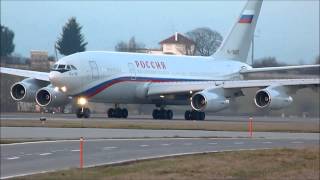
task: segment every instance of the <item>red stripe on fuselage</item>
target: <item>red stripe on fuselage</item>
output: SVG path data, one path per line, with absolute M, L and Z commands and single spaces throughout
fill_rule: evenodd
M 108 88 L 117 83 L 126 82 L 126 81 L 129 82 L 159 82 L 157 83 L 162 82 L 170 82 L 172 81 L 164 80 L 116 80 L 111 83 L 106 84 L 106 85 L 99 88 L 93 93 L 90 94 L 85 97 L 89 97 L 88 98 L 95 96 L 96 95 L 102 91 Z
M 239 23 L 251 23 L 252 21 L 252 19 L 250 18 L 243 18 L 239 20 Z

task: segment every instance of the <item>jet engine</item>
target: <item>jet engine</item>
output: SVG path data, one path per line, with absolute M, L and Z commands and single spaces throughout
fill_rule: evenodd
M 43 106 L 55 106 L 64 105 L 70 102 L 72 100 L 66 94 L 60 91 L 56 88 L 55 88 L 51 85 L 48 86 L 40 89 L 39 89 L 36 94 L 36 101 L 38 105 Z
M 39 89 L 42 87 L 47 85 L 47 83 L 31 78 L 28 78 L 20 82 L 18 82 L 12 85 L 11 88 L 10 93 L 13 99 L 17 101 L 33 102 L 34 100 L 35 95 L 38 89 Z
M 229 101 L 224 95 L 224 90 L 220 88 L 216 88 L 218 89 L 204 90 L 202 91 L 194 94 L 191 99 L 191 105 L 194 110 L 199 111 L 209 111 L 214 112 L 219 111 L 223 109 L 228 107 L 229 103 Z
M 256 92 L 255 98 L 254 100 L 257 107 L 261 108 L 280 109 L 284 108 L 288 106 L 292 103 L 293 100 L 292 97 L 287 94 L 286 89 L 285 87 L 281 86 L 270 86 L 268 87 L 260 90 Z

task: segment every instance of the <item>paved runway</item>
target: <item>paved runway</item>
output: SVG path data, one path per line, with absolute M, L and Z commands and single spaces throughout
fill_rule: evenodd
M 86 138 L 85 145 L 85 167 L 107 164 L 111 164 L 124 162 L 141 159 L 197 153 L 261 149 L 281 147 L 303 147 L 311 145 L 319 147 L 319 133 L 298 133 L 254 132 L 254 138 L 248 138 L 248 132 L 214 131 L 192 130 L 154 130 L 132 129 L 110 129 L 88 128 L 57 128 L 35 127 L 0 127 L 1 138 L 6 139 L 42 139 L 78 139 L 82 136 Z M 28 143 L 20 143 L 8 145 L 0 145 L 1 155 L 1 178 L 5 178 L 50 171 L 65 169 L 79 166 L 79 140 L 61 140 L 57 141 Z M 1 114 L 1 120 L 37 120 L 43 115 L 35 113 L 11 113 L 7 114 Z M 263 122 L 309 122 L 313 124 L 319 123 L 319 119 L 283 118 L 256 117 L 254 121 Z M 222 121 L 246 122 L 248 117 L 236 117 L 210 116 L 210 120 Z M 49 120 L 79 120 L 71 114 L 46 114 Z M 148 122 L 153 121 L 149 116 L 132 116 L 128 119 L 108 119 L 108 121 L 144 121 Z M 86 121 L 94 120 L 99 121 L 106 121 L 105 115 L 99 114 L 95 114 L 92 119 L 82 119 Z M 182 121 L 182 118 L 174 121 Z M 164 123 L 169 120 L 163 120 Z
M 89 140 L 84 142 L 84 163 L 85 167 L 95 166 L 97 165 L 118 163 L 140 159 L 144 159 L 167 156 L 206 152 L 232 151 L 237 150 L 247 150 L 262 149 L 280 147 L 299 147 L 311 145 L 319 146 L 319 140 L 297 139 L 246 139 L 242 138 L 224 139 L 217 139 L 211 138 L 203 139 L 199 138 L 193 139 L 177 139 L 139 139 L 105 140 Z M 25 143 L 21 144 L 1 145 L 1 178 L 5 178 L 48 171 L 59 170 L 79 166 L 79 141 L 59 141 L 57 142 Z
M 42 117 L 46 117 L 48 121 L 49 120 L 80 120 L 73 114 L 60 114 L 62 113 L 55 114 L 47 113 L 43 114 L 39 113 L 0 113 L 0 120 L 38 120 Z M 255 116 L 253 121 L 260 122 L 311 122 L 311 123 L 315 122 L 319 122 L 319 117 L 301 118 L 303 117 L 271 117 L 259 116 Z M 86 121 L 95 120 L 99 120 L 103 121 L 104 120 L 127 121 L 140 121 L 138 122 L 145 121 L 154 121 L 150 115 L 131 115 L 126 119 L 122 119 L 106 118 L 106 114 L 92 114 L 91 118 L 87 119 L 81 119 Z M 215 121 L 248 122 L 248 116 L 220 116 L 206 115 L 206 121 Z M 176 115 L 174 120 L 169 120 L 170 121 L 185 121 L 183 115 Z M 167 120 L 159 120 L 164 122 L 169 121 Z

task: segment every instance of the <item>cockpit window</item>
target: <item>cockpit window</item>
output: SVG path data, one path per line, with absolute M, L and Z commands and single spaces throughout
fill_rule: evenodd
M 73 70 L 77 70 L 78 69 L 74 66 L 69 64 L 55 64 L 52 68 L 51 70 L 53 71 L 57 71 L 61 73 L 62 73 Z
M 61 64 L 58 66 L 58 69 L 64 69 L 65 67 L 65 65 Z
M 75 66 L 71 65 L 70 65 L 72 70 L 77 70 L 77 68 Z

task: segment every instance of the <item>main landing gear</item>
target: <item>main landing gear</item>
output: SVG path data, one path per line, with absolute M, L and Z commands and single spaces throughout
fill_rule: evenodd
M 76 114 L 77 118 L 89 118 L 91 113 L 90 109 L 86 107 L 81 107 L 76 109 Z
M 154 120 L 155 119 L 167 119 L 171 120 L 173 118 L 173 114 L 172 110 L 165 110 L 164 108 L 160 108 L 160 110 L 156 109 L 154 109 L 152 115 Z
M 118 107 L 116 108 L 112 108 L 108 109 L 107 115 L 108 113 L 108 118 L 127 118 L 128 116 L 128 110 L 125 108 L 122 109 Z
M 205 118 L 205 114 L 206 113 L 197 111 L 193 110 L 190 110 L 192 111 L 187 110 L 185 113 L 185 120 L 204 120 Z

